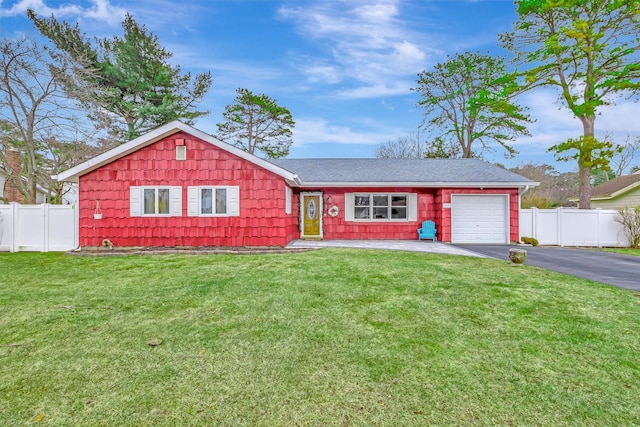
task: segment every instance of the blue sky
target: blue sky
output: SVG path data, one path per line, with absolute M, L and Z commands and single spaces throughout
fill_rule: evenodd
M 147 26 L 174 55 L 173 62 L 194 73 L 211 70 L 214 83 L 202 107 L 211 111 L 210 115 L 198 120 L 195 127 L 214 134 L 225 106 L 233 102 L 236 89 L 241 87 L 270 96 L 291 111 L 296 124 L 290 157 L 373 157 L 376 145 L 416 132 L 422 118 L 422 111 L 416 107 L 418 95 L 409 89 L 416 86 L 417 73 L 457 53 L 476 51 L 506 55 L 497 45 L 497 34 L 509 30 L 516 17 L 512 1 L 423 0 L 121 0 L 0 0 L 0 34 L 6 38 L 26 34 L 40 38 L 26 15 L 26 8 L 32 8 L 41 16 L 55 15 L 58 19 L 77 22 L 87 35 L 102 37 L 122 34 L 120 24 L 125 13 L 130 12 L 138 22 Z M 549 146 L 581 134 L 581 124 L 557 104 L 557 93 L 541 90 L 524 95 L 519 102 L 528 106 L 535 123 L 530 126 L 531 137 L 521 138 L 513 144 L 520 153 L 514 160 L 506 160 L 500 148 L 485 155 L 485 159 L 513 166 L 528 162 L 555 164 L 559 170 L 574 170 L 575 164 L 556 163 L 546 151 Z M 637 103 L 622 99 L 596 120 L 596 127 L 600 134 L 611 133 L 622 143 L 627 135 L 640 136 L 640 110 Z M 421 137 L 429 137 L 428 129 L 421 129 Z

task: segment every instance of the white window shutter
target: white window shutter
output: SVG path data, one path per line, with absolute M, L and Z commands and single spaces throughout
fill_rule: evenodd
M 130 216 L 142 216 L 142 197 L 141 195 L 142 191 L 141 187 L 137 186 L 131 186 L 130 189 Z
M 174 186 L 170 188 L 170 216 L 182 216 L 182 186 Z
M 345 215 L 345 221 L 354 221 L 354 194 L 352 193 L 345 193 L 345 209 L 344 207 Z
M 407 199 L 407 220 L 410 221 L 417 221 L 418 219 L 417 197 L 417 193 L 409 193 Z
M 239 216 L 240 207 L 239 194 L 239 187 L 236 186 L 227 188 L 228 206 L 228 216 Z
M 187 216 L 199 216 L 199 207 L 200 187 L 194 186 L 189 186 L 187 196 Z
M 286 187 L 285 190 L 285 213 L 287 214 L 291 214 L 292 212 L 292 191 L 290 187 Z

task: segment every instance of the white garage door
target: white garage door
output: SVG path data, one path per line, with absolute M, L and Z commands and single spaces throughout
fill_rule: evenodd
M 508 195 L 452 195 L 451 202 L 452 230 L 452 243 L 467 243 L 500 244 L 509 243 Z

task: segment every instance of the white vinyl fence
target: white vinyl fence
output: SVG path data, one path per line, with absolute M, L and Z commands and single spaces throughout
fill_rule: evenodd
M 40 252 L 59 251 L 67 251 L 78 247 L 78 213 L 74 205 L 51 205 L 47 204 L 31 205 L 22 205 L 15 202 L 8 205 L 0 205 L 0 252 L 36 251 Z
M 619 211 L 601 209 L 583 210 L 571 208 L 545 209 L 530 208 L 532 209 L 521 209 L 519 223 L 520 236 L 533 237 L 537 239 L 540 245 L 578 246 L 595 247 L 628 247 L 628 242 L 622 225 L 614 221 Z
M 7 205 L 0 204 L 0 252 L 38 251 L 40 252 L 73 250 L 79 246 L 79 222 L 78 209 L 73 205 L 21 205 L 14 202 Z M 628 247 L 628 242 L 622 226 L 614 221 L 619 211 L 598 209 L 584 210 L 564 208 L 544 210 L 534 208 L 520 210 L 520 219 L 519 224 L 520 236 L 535 237 L 541 245 L 609 247 Z

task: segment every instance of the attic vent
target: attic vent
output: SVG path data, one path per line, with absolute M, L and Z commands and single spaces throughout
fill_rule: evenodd
M 186 160 L 186 146 L 182 145 L 183 146 L 176 146 L 176 160 Z

